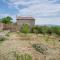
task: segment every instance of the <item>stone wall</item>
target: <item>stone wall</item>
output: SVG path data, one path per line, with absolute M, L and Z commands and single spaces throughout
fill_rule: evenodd
M 19 31 L 19 26 L 12 24 L 6 24 L 0 23 L 0 30 L 6 30 L 15 31 Z
M 0 23 L 0 30 L 4 29 L 3 28 L 3 23 Z

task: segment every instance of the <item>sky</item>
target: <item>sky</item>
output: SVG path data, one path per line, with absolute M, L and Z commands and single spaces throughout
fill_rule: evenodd
M 14 22 L 16 21 L 16 16 L 30 16 L 35 18 L 36 19 L 35 24 L 38 25 L 43 25 L 47 24 L 56 25 L 60 25 L 60 0 L 0 0 L 0 18 L 8 16 L 11 16 L 12 17 Z

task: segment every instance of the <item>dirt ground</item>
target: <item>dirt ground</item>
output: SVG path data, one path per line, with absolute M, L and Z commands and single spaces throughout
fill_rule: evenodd
M 49 35 L 35 34 L 28 34 L 18 33 L 14 32 L 16 33 L 9 33 L 9 36 L 7 36 L 8 38 L 9 39 L 0 44 L 0 60 L 7 60 L 6 58 L 10 58 L 8 60 L 16 60 L 14 59 L 13 59 L 12 52 L 14 52 L 14 51 L 18 53 L 18 54 L 22 53 L 26 53 L 31 55 L 33 58 L 33 60 L 60 60 L 60 36 L 55 36 L 51 35 L 47 36 Z M 40 44 L 41 43 L 47 46 L 48 48 L 47 52 L 49 53 L 45 55 L 38 52 L 32 47 L 32 44 Z M 4 57 L 4 58 L 3 59 L 3 57 Z

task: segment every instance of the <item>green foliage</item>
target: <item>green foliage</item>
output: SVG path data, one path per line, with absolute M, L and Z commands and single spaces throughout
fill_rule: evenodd
M 53 33 L 54 33 L 58 35 L 60 35 L 60 26 L 53 26 L 51 27 L 53 31 Z
M 6 38 L 1 36 L 0 37 L 0 43 L 6 40 Z
M 35 26 L 32 28 L 32 32 L 35 33 L 48 34 L 54 34 L 52 33 L 59 35 L 60 35 L 60 26 Z
M 20 54 L 20 55 L 15 52 L 14 55 L 16 59 L 17 60 L 32 60 L 32 57 L 28 54 Z
M 32 47 L 37 51 L 43 54 L 46 54 L 47 47 L 45 45 L 41 44 L 33 44 Z
M 33 26 L 31 31 L 34 33 L 38 33 L 38 26 L 34 26 L 34 28 Z
M 21 28 L 21 32 L 24 33 L 29 33 L 30 32 L 30 28 L 28 24 L 23 24 Z
M 32 60 L 32 57 L 30 55 L 26 54 L 23 55 L 23 53 L 20 57 L 21 60 Z
M 8 32 L 5 36 L 9 37 L 10 36 L 10 32 Z
M 39 27 L 39 29 L 41 31 L 38 31 L 44 34 L 46 34 L 48 30 L 47 26 L 43 26 Z
M 39 33 L 46 34 L 48 30 L 48 27 L 46 26 L 35 26 L 32 28 L 32 32 L 37 33 Z
M 32 56 L 26 53 L 17 53 L 17 51 L 12 51 L 8 52 L 6 55 L 6 53 L 4 54 L 0 54 L 0 60 L 32 60 Z
M 0 22 L 7 24 L 13 23 L 12 22 L 12 18 L 9 16 L 2 18 Z
M 53 34 L 53 29 L 51 27 L 47 27 L 47 32 L 45 33 L 49 34 Z

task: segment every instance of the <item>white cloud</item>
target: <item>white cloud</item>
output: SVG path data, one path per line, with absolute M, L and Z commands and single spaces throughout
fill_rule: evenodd
M 55 17 L 57 18 L 40 18 L 36 19 L 36 20 L 35 24 L 38 25 L 43 25 L 47 24 L 56 25 L 60 25 L 60 16 L 59 18 Z
M 26 0 L 8 0 L 9 5 L 14 6 L 16 7 L 14 8 L 17 8 L 19 12 L 18 13 L 17 15 L 28 16 L 32 16 L 36 17 L 47 16 L 45 17 L 51 16 L 55 16 L 56 17 L 58 15 L 57 12 L 60 12 L 60 4 L 52 4 L 58 0 L 28 0 L 30 1 Z M 28 6 L 25 8 L 21 9 L 20 10 L 19 5 Z
M 35 5 L 36 4 L 32 5 L 31 5 L 27 8 L 20 10 L 18 14 L 24 16 L 22 15 L 29 16 L 39 17 L 42 16 L 55 16 L 55 18 L 57 14 L 55 13 L 60 12 L 60 5 L 53 5 L 47 4 L 49 5 L 45 4 L 46 5 L 41 4 Z

